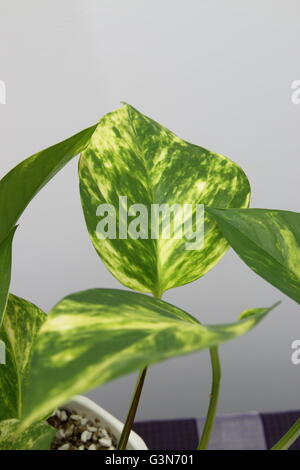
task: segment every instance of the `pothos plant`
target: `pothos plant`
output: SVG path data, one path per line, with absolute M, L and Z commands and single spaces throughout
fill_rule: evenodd
M 300 305 L 300 214 L 295 212 L 280 210 L 256 209 L 219 209 L 207 208 L 208 212 L 214 219 L 230 244 L 240 257 L 252 270 Z M 287 449 L 300 437 L 300 418 L 272 449 L 279 450 Z
M 196 318 L 160 299 L 165 291 L 196 280 L 213 268 L 226 252 L 228 244 L 213 208 L 249 210 L 250 186 L 246 176 L 240 167 L 225 157 L 184 141 L 165 128 L 128 105 L 103 117 L 100 122 L 63 142 L 38 153 L 21 163 L 0 181 L 0 273 L 1 277 L 0 300 L 0 336 L 6 347 L 6 365 L 0 365 L 0 449 L 49 449 L 54 430 L 45 422 L 45 418 L 57 407 L 65 403 L 73 396 L 139 369 L 140 373 L 118 448 L 125 449 L 137 408 L 147 369 L 152 364 L 173 357 L 209 348 L 213 373 L 212 390 L 206 421 L 198 449 L 207 449 L 216 411 L 220 381 L 220 365 L 217 345 L 246 333 L 262 320 L 272 308 L 246 310 L 235 323 L 216 325 L 204 325 Z M 111 273 L 125 286 L 132 290 L 105 289 L 97 288 L 69 295 L 57 304 L 47 315 L 28 301 L 9 294 L 12 242 L 18 218 L 34 196 L 68 161 L 80 152 L 79 171 L 81 199 L 88 230 L 95 249 Z M 162 235 L 167 223 L 160 218 L 158 237 L 106 238 L 97 236 L 97 208 L 102 204 L 118 205 L 120 196 L 126 196 L 129 207 L 140 203 L 149 208 L 153 204 L 204 204 L 206 208 L 204 245 L 201 250 L 185 250 L 185 239 L 173 236 L 167 239 Z M 119 212 L 115 221 L 117 230 L 121 227 L 122 217 Z

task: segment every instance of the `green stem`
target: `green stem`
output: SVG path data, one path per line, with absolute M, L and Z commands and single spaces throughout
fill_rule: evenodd
M 271 450 L 286 450 L 290 448 L 291 446 L 297 439 L 300 435 L 300 419 L 298 419 L 285 435 L 273 446 Z
M 200 441 L 197 450 L 207 450 L 214 424 L 218 401 L 220 387 L 221 375 L 221 369 L 218 351 L 218 347 L 210 348 L 210 355 L 212 367 L 212 385 L 209 406 L 204 427 Z
M 143 368 L 145 369 L 140 370 L 132 400 L 128 413 L 122 432 L 118 445 L 117 450 L 126 450 L 127 445 L 130 434 L 135 418 L 140 398 L 142 392 L 145 379 L 147 371 L 147 367 Z M 158 299 L 161 299 L 161 294 L 162 293 L 158 292 L 153 296 Z
M 127 445 L 130 434 L 135 418 L 138 406 L 146 375 L 147 371 L 147 367 L 140 371 L 135 389 L 132 400 L 122 433 L 119 441 L 117 450 L 126 450 Z

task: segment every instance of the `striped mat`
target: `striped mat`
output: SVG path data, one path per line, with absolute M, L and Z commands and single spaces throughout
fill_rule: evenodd
M 216 418 L 214 430 L 211 440 L 209 449 L 214 450 L 263 450 L 270 449 L 280 438 L 294 423 L 300 416 L 300 412 L 290 411 L 291 412 L 269 413 L 261 413 L 253 412 L 245 414 L 222 415 Z M 204 418 L 197 419 L 161 420 L 155 421 L 139 422 L 135 424 L 135 430 L 145 441 L 150 450 L 194 450 L 197 446 L 200 434 L 204 424 Z M 300 437 L 292 447 L 291 450 L 300 450 Z

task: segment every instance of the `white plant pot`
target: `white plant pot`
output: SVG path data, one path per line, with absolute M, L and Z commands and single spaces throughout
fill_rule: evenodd
M 93 419 L 98 418 L 101 422 L 103 424 L 110 429 L 117 439 L 119 439 L 121 435 L 124 424 L 116 418 L 87 397 L 81 396 L 75 396 L 71 401 L 63 406 L 71 411 L 76 411 L 79 413 L 83 413 L 89 418 Z M 136 433 L 132 431 L 128 441 L 127 450 L 147 450 L 147 447 L 145 443 Z

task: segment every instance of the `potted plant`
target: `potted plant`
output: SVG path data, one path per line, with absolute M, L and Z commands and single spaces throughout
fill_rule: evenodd
M 126 104 L 118 110 L 103 117 L 98 124 L 56 145 L 36 154 L 18 165 L 0 181 L 0 275 L 2 279 L 0 294 L 1 339 L 6 345 L 6 366 L 1 366 L 0 387 L 0 448 L 50 448 L 55 431 L 46 421 L 60 407 L 80 412 L 78 400 L 69 402 L 74 396 L 135 370 L 140 369 L 137 385 L 124 427 L 109 425 L 117 440 L 118 449 L 126 449 L 136 445 L 129 439 L 147 369 L 154 362 L 209 348 L 213 373 L 212 390 L 205 427 L 198 448 L 207 449 L 216 411 L 220 381 L 220 368 L 218 345 L 246 333 L 262 320 L 271 308 L 246 310 L 234 324 L 204 325 L 182 310 L 160 299 L 165 291 L 198 279 L 212 269 L 226 252 L 228 244 L 210 209 L 248 208 L 250 189 L 247 177 L 237 165 L 227 158 L 182 140 L 165 128 Z M 66 296 L 46 315 L 30 302 L 8 294 L 10 277 L 12 241 L 17 220 L 32 198 L 66 163 L 80 152 L 79 173 L 82 204 L 89 233 L 96 250 L 112 274 L 131 291 L 114 289 L 91 289 Z M 105 421 L 105 416 L 98 410 L 98 419 Z M 156 219 L 154 230 L 151 217 Z M 144 445 L 139 439 L 138 449 Z

